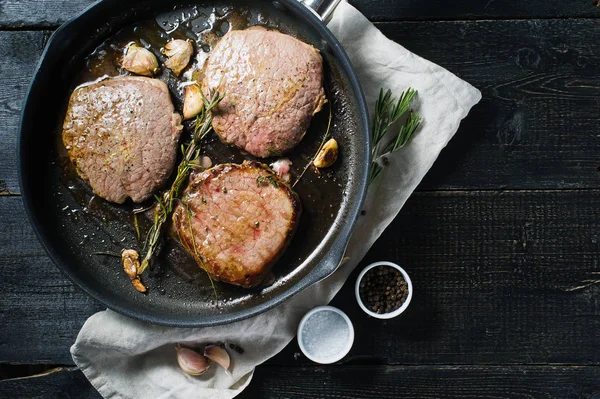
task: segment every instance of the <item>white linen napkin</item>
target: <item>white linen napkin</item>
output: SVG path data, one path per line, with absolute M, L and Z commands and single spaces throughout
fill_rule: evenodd
M 228 325 L 208 328 L 170 328 L 151 325 L 122 316 L 109 310 L 97 313 L 87 320 L 71 349 L 74 361 L 103 397 L 128 399 L 141 398 L 233 398 L 249 384 L 255 367 L 278 353 L 294 338 L 300 318 L 311 308 L 328 303 L 339 290 L 349 275 L 383 231 L 396 216 L 406 201 L 458 128 L 460 122 L 481 98 L 480 92 L 448 71 L 415 55 L 387 38 L 357 10 L 346 2 L 341 2 L 328 26 L 344 47 L 354 65 L 372 111 L 380 88 L 390 88 L 397 96 L 408 87 L 418 89 L 418 96 L 414 108 L 422 117 L 424 122 L 409 144 L 389 158 L 389 164 L 371 187 L 364 208 L 367 214 L 360 217 L 346 253 L 349 260 L 329 278 L 305 290 L 285 303 L 256 317 Z M 184 374 L 177 366 L 174 343 L 211 343 L 216 341 L 239 344 L 245 351 L 242 356 L 229 349 L 232 360 L 231 376 L 215 365 L 205 375 L 194 377 Z

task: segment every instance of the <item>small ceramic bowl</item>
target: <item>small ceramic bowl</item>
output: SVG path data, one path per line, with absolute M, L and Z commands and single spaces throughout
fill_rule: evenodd
M 337 308 L 329 306 L 321 306 L 315 308 L 310 311 L 302 318 L 297 331 L 297 340 L 301 350 L 307 358 L 317 363 L 324 364 L 330 364 L 338 361 L 347 355 L 353 345 L 354 337 L 354 329 L 352 323 L 346 314 Z
M 406 271 L 396 264 L 388 261 L 379 261 L 368 266 L 361 272 L 356 281 L 355 288 L 355 293 L 356 299 L 361 309 L 370 316 L 380 319 L 391 319 L 403 313 L 409 305 L 413 294 L 413 288 L 411 280 Z M 372 269 L 380 266 L 394 268 L 401 272 L 402 275 L 407 284 L 408 294 L 404 303 L 397 309 L 388 313 L 382 313 L 380 314 L 372 311 L 367 308 L 361 299 L 359 290 L 361 281 L 367 272 Z

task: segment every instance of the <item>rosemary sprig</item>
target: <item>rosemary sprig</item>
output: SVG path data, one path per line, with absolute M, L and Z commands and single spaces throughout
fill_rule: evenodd
M 164 193 L 161 197 L 156 196 L 157 208 L 154 217 L 154 222 L 147 236 L 147 252 L 137 272 L 140 276 L 149 265 L 152 258 L 157 250 L 162 229 L 173 210 L 182 186 L 192 169 L 198 165 L 200 152 L 201 142 L 204 138 L 212 129 L 212 119 L 211 110 L 216 107 L 223 98 L 218 91 L 212 91 L 207 99 L 202 93 L 204 105 L 202 112 L 197 116 L 194 127 L 194 131 L 190 142 L 182 145 L 183 158 L 178 166 L 176 177 L 169 190 Z
M 390 141 L 384 144 L 384 140 L 393 124 L 397 122 L 409 109 L 412 102 L 417 93 L 415 89 L 409 88 L 402 93 L 398 99 L 392 97 L 392 93 L 389 89 L 384 93 L 381 88 L 375 108 L 375 115 L 373 119 L 372 133 L 373 153 L 372 151 L 373 160 L 370 171 L 369 180 L 369 185 L 378 177 L 384 167 L 378 162 L 383 156 L 394 152 L 405 146 L 409 141 L 421 123 L 421 119 L 419 115 L 410 111 L 406 121 Z

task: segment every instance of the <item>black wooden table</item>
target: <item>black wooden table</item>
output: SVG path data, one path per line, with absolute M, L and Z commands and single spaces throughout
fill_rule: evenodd
M 241 398 L 436 398 L 441 397 L 600 398 L 600 6 L 592 0 L 354 0 L 354 4 L 389 37 L 474 84 L 483 92 L 483 100 L 474 108 L 422 184 L 360 265 L 384 258 L 402 264 L 412 276 L 416 294 L 407 314 L 388 322 L 368 318 L 360 311 L 353 297 L 354 274 L 332 304 L 347 312 L 356 325 L 356 340 L 348 361 L 338 365 L 318 366 L 299 356 L 296 342 L 257 370 L 253 381 Z M 35 66 L 52 30 L 88 5 L 91 0 L 0 0 L 0 379 L 0 397 L 78 398 L 99 396 L 75 367 L 68 351 L 85 319 L 103 307 L 77 289 L 59 273 L 42 250 L 27 222 L 19 194 L 16 167 L 17 127 L 22 101 Z

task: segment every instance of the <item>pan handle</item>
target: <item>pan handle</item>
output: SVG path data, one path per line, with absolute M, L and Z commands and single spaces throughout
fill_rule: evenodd
M 341 1 L 342 0 L 298 0 L 317 14 L 322 21 L 326 24 L 330 21 L 336 8 Z

